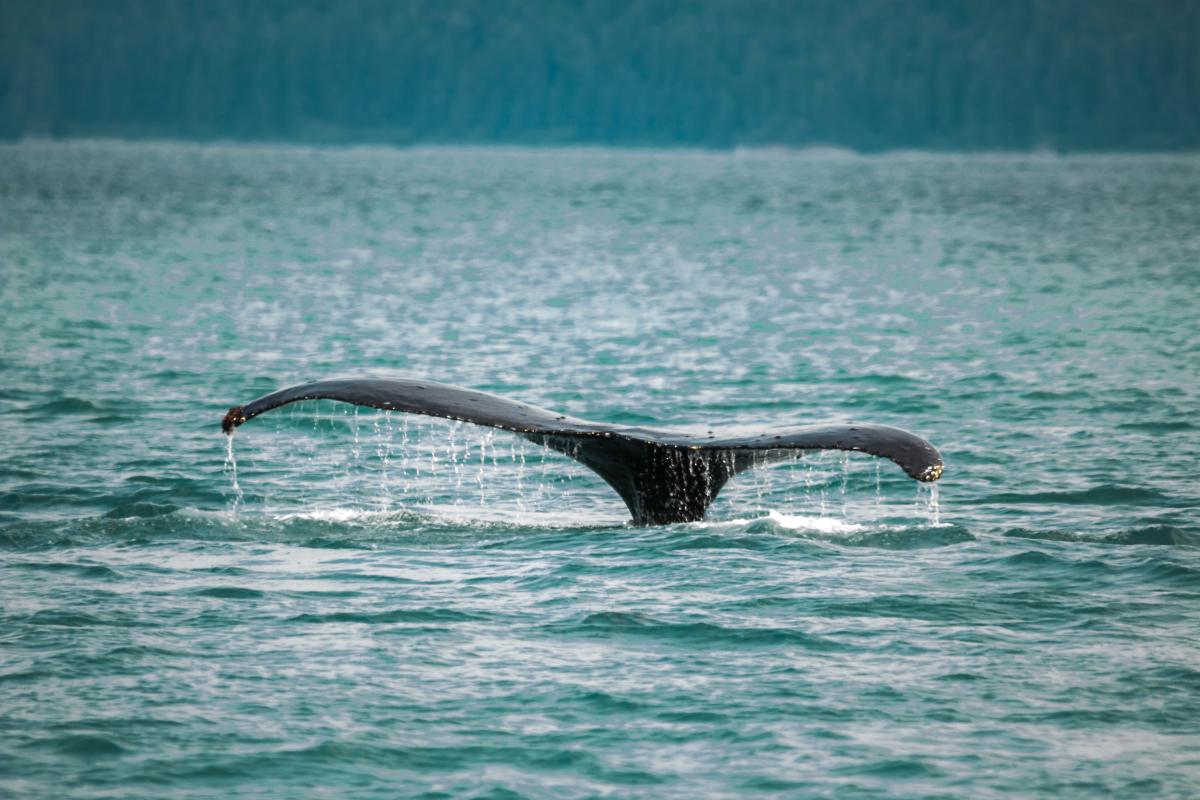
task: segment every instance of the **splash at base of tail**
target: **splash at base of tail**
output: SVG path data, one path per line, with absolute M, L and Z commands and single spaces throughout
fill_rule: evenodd
M 832 449 L 862 452 L 894 461 L 913 479 L 930 483 L 941 478 L 944 464 L 938 451 L 922 438 L 896 427 L 867 424 L 829 425 L 779 428 L 746 436 L 699 435 L 587 421 L 471 389 L 428 381 L 400 379 L 352 379 L 313 382 L 281 390 L 228 410 L 222 422 L 222 430 L 230 436 L 237 427 L 263 413 L 296 401 L 328 399 L 381 409 L 434 416 L 506 430 L 567 455 L 598 473 L 623 498 L 636 524 L 662 524 L 700 520 L 727 481 L 736 474 L 756 466 L 790 458 L 795 451 Z

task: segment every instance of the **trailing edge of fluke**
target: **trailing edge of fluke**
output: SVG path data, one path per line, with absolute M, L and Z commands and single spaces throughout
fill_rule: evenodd
M 779 428 L 747 436 L 700 435 L 590 422 L 476 390 L 424 380 L 398 379 L 351 379 L 313 382 L 277 391 L 227 411 L 221 429 L 231 436 L 236 427 L 265 412 L 298 401 L 328 399 L 381 409 L 447 418 L 510 431 L 531 441 L 568 455 L 599 474 L 623 498 L 636 524 L 661 524 L 700 520 L 725 483 L 735 474 L 756 466 L 788 458 L 794 450 L 851 450 L 891 459 L 916 481 L 932 482 L 942 477 L 943 462 L 937 450 L 925 440 L 899 428 L 868 424 L 828 425 Z

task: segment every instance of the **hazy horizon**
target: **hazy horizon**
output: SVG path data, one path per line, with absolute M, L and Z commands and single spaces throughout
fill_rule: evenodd
M 516 154 L 613 153 L 711 156 L 736 159 L 773 158 L 778 157 L 801 160 L 824 161 L 869 159 L 1006 159 L 1095 160 L 1129 158 L 1144 159 L 1183 159 L 1200 156 L 1200 146 L 1175 149 L 1056 150 L 1052 148 L 1003 149 L 896 148 L 872 150 L 859 150 L 835 144 L 769 144 L 710 146 L 687 143 L 640 144 L 576 142 L 542 144 L 499 141 L 425 141 L 397 143 L 369 141 L 316 141 L 277 139 L 154 137 L 65 135 L 28 135 L 20 138 L 0 139 L 0 148 L 36 145 L 63 146 L 102 146 L 264 149 L 300 149 L 340 151 L 367 150 L 411 152 L 478 151 L 482 152 L 507 151 Z

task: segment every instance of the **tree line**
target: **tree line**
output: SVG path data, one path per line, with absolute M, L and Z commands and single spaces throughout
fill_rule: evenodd
M 1200 3 L 1171 0 L 491 0 L 0 0 L 0 137 L 89 136 L 409 143 L 422 142 L 727 146 L 832 144 L 860 149 L 1180 149 L 1200 146 Z

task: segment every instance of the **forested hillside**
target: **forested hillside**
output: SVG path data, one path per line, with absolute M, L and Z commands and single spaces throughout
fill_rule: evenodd
M 113 136 L 361 142 L 480 142 L 730 146 L 832 144 L 867 150 L 894 148 L 998 149 L 1171 149 L 1200 147 L 1200 1 L 1145 0 L 424 0 L 0 0 L 0 136 Z

